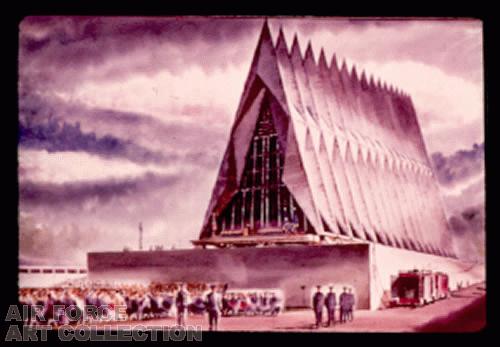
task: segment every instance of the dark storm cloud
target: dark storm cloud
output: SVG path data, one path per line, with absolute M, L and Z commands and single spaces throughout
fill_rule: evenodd
M 125 196 L 130 196 L 133 194 L 144 194 L 151 190 L 174 185 L 182 178 L 178 175 L 163 175 L 147 173 L 139 177 L 124 179 L 116 179 L 102 180 L 87 182 L 77 182 L 57 184 L 53 183 L 44 183 L 28 181 L 23 181 L 19 188 L 20 200 L 22 204 L 37 206 L 74 205 L 79 205 L 90 199 L 98 199 L 98 203 L 103 204 L 110 202 L 113 198 Z
M 184 18 L 144 18 L 60 17 L 27 17 L 20 25 L 20 55 L 22 82 L 37 85 L 41 83 L 54 83 L 59 87 L 70 86 L 77 82 L 74 78 L 111 79 L 122 78 L 132 72 L 155 73 L 160 70 L 165 69 L 175 73 L 193 64 L 203 67 L 206 71 L 243 61 L 240 48 L 241 40 L 250 39 L 253 45 L 261 23 L 262 19 Z M 102 67 L 109 59 L 114 59 L 113 65 Z M 232 52 L 224 49 L 229 47 Z
M 466 260 L 479 261 L 484 261 L 485 249 L 485 208 L 484 204 L 473 206 L 471 206 L 465 209 L 460 213 L 456 213 L 449 218 L 449 225 L 458 250 L 459 257 Z
M 82 151 L 108 158 L 124 158 L 137 163 L 168 163 L 179 158 L 175 155 L 168 155 L 151 151 L 130 141 L 125 141 L 110 135 L 106 135 L 102 137 L 97 137 L 95 133 L 85 133 L 81 131 L 79 123 L 73 125 L 65 122 L 61 122 L 53 118 L 44 123 L 34 124 L 20 122 L 19 129 L 19 143 L 22 148 L 39 149 L 44 149 L 50 152 Z
M 101 108 L 87 109 L 81 113 L 86 117 L 79 117 L 79 121 L 84 122 L 89 129 L 95 127 L 95 131 L 108 131 L 122 138 L 127 138 L 131 134 L 130 129 L 134 129 L 133 136 L 137 142 L 146 145 L 152 138 L 170 148 L 176 148 L 181 150 L 199 153 L 205 153 L 209 156 L 223 151 L 227 138 L 227 125 L 220 122 L 216 117 L 225 111 L 213 107 L 193 104 L 180 107 L 172 106 L 165 113 L 178 115 L 183 118 L 194 120 L 201 118 L 202 121 L 186 122 L 178 121 L 163 122 L 149 115 Z M 217 115 L 212 119 L 209 115 Z
M 170 18 L 108 17 L 27 17 L 20 25 L 20 43 L 21 83 L 37 86 L 48 84 L 56 88 L 69 88 L 86 79 L 97 80 L 123 79 L 135 72 L 154 74 L 161 70 L 178 73 L 194 65 L 201 67 L 207 72 L 233 65 L 240 65 L 250 59 L 263 19 L 259 18 L 218 18 L 192 17 Z M 271 18 L 269 20 L 275 38 L 281 24 L 290 36 L 296 31 L 309 37 L 322 32 L 331 32 L 336 37 L 353 44 L 344 45 L 345 50 L 336 54 L 361 62 L 366 61 L 409 60 L 437 66 L 444 71 L 477 82 L 482 78 L 482 45 L 480 33 L 481 22 L 471 20 L 453 21 L 397 20 L 357 18 Z M 363 46 L 356 42 L 363 36 Z M 380 35 L 385 35 L 388 39 L 380 40 Z
M 262 19 L 213 18 L 194 17 L 174 18 L 106 17 L 27 17 L 21 24 L 21 30 L 27 29 L 27 33 L 21 36 L 21 46 L 28 54 L 47 49 L 52 43 L 62 47 L 69 47 L 73 44 L 84 42 L 97 44 L 73 57 L 81 61 L 98 62 L 106 54 L 112 52 L 124 52 L 144 43 L 144 40 L 151 40 L 159 42 L 166 40 L 184 45 L 199 41 L 210 43 L 216 43 L 232 41 L 248 34 L 248 31 L 259 27 Z M 128 43 L 125 45 L 115 45 L 105 47 L 104 44 L 109 37 Z M 63 60 L 63 52 L 55 56 Z M 104 51 L 97 49 L 103 47 Z
M 107 109 L 87 107 L 81 104 L 71 103 L 55 98 L 45 98 L 35 93 L 21 93 L 19 101 L 20 117 L 20 134 L 19 143 L 21 147 L 27 148 L 44 149 L 50 152 L 67 151 L 83 151 L 106 158 L 116 158 L 129 160 L 136 163 L 152 163 L 162 165 L 168 165 L 180 162 L 197 165 L 206 168 L 214 168 L 219 163 L 219 154 L 225 143 L 224 130 L 215 126 L 208 128 L 200 124 L 183 124 L 182 122 L 164 123 L 148 115 Z M 201 106 L 187 105 L 180 110 L 173 110 L 193 117 L 199 110 Z M 151 149 L 151 141 L 159 141 L 163 146 L 156 145 L 156 149 Z M 219 110 L 213 110 L 214 115 Z
M 480 144 L 474 144 L 471 149 L 463 150 L 458 151 L 449 156 L 445 156 L 439 152 L 433 153 L 431 157 L 435 172 L 439 182 L 443 185 L 447 186 L 455 184 L 468 178 L 484 171 L 484 143 Z

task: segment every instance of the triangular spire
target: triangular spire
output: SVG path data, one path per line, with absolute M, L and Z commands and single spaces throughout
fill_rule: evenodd
M 267 17 L 264 21 L 260 36 L 259 40 L 259 44 L 264 41 L 268 41 L 272 43 L 272 40 L 270 30 L 267 19 Z
M 338 70 L 338 66 L 336 54 L 334 53 L 332 56 L 330 64 L 330 69 L 335 70 L 333 69 Z
M 304 58 L 305 62 L 310 61 L 315 65 L 314 54 L 312 48 L 311 41 L 309 41 L 307 46 Z
M 321 48 L 319 57 L 318 62 L 319 68 L 320 66 L 321 71 L 328 69 L 328 68 L 325 55 L 324 50 L 325 49 Z
M 349 73 L 347 72 L 348 68 L 347 70 L 347 65 L 345 59 L 343 59 L 342 65 L 340 70 L 343 74 L 344 72 Z
M 297 35 L 297 33 L 294 34 L 294 36 L 291 51 L 290 55 L 293 57 L 294 56 L 298 56 L 302 61 L 302 56 L 301 54 L 300 47 Z
M 351 91 L 351 82 L 350 77 L 345 59 L 343 59 L 343 60 L 340 72 L 340 79 L 344 89 L 344 91 Z
M 360 82 L 361 88 L 366 91 L 367 90 L 369 89 L 368 83 L 366 77 L 365 71 L 363 70 L 361 75 Z
M 350 82 L 350 77 L 345 59 L 344 58 L 341 66 L 340 73 L 340 74 L 344 83 Z
M 355 64 L 353 64 L 351 71 L 351 78 L 354 80 L 358 81 L 357 72 Z
M 255 52 L 252 63 L 252 69 L 258 70 L 257 68 L 259 64 L 263 59 L 267 60 L 268 56 L 274 55 L 274 45 L 273 47 L 270 31 L 268 24 L 267 19 L 265 19 L 259 38 L 259 40 Z
M 242 96 L 240 105 L 237 112 L 238 114 L 247 106 L 246 99 L 249 91 L 252 86 L 252 82 L 255 81 L 255 76 L 259 76 L 272 94 L 287 112 L 288 108 L 282 84 L 280 80 L 280 76 L 275 48 L 273 44 L 269 27 L 267 20 L 265 20 L 262 27 L 258 42 L 252 62 L 250 71 L 245 84 L 245 88 Z
M 374 89 L 373 90 L 377 87 L 376 86 L 373 75 L 370 75 L 370 78 L 369 83 L 370 89 Z
M 329 68 L 331 81 L 333 85 L 334 90 L 339 90 L 341 87 L 340 77 L 340 73 L 337 60 L 335 53 L 334 53 L 331 59 L 330 65 Z
M 289 54 L 288 49 L 286 42 L 286 41 L 282 27 L 280 27 L 279 32 L 278 38 L 276 44 L 276 51 L 280 53 L 281 54 L 286 53 L 287 55 Z
M 353 64 L 351 71 L 351 82 L 354 88 L 354 89 L 358 89 L 359 85 L 359 81 L 358 78 L 355 64 Z

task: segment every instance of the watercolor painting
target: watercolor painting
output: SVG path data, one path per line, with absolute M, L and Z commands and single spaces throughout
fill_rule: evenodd
M 25 17 L 19 25 L 18 136 L 19 220 L 19 304 L 37 309 L 38 315 L 22 318 L 30 326 L 109 328 L 148 326 L 199 331 L 415 332 L 456 331 L 479 331 L 486 326 L 483 26 L 479 19 L 303 17 L 107 17 Z

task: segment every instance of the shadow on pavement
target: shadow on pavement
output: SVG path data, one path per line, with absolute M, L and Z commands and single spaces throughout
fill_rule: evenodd
M 471 303 L 460 310 L 449 314 L 446 316 L 436 318 L 425 324 L 415 329 L 416 332 L 477 332 L 483 329 L 486 325 L 486 295 L 478 298 Z

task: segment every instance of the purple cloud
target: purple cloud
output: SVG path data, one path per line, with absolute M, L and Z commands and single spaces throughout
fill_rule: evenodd
M 19 188 L 20 200 L 23 205 L 28 206 L 32 205 L 59 206 L 70 205 L 79 206 L 89 199 L 98 198 L 98 203 L 103 204 L 107 203 L 114 198 L 122 196 L 129 196 L 133 194 L 145 194 L 153 189 L 164 188 L 175 184 L 180 180 L 180 175 L 160 175 L 151 173 L 147 173 L 139 177 L 124 179 L 114 179 L 94 181 L 64 183 L 60 184 L 23 181 Z
M 81 151 L 107 158 L 125 159 L 137 163 L 151 163 L 161 165 L 171 165 L 182 162 L 209 168 L 215 167 L 220 160 L 216 154 L 223 149 L 225 142 L 220 129 L 179 123 L 166 124 L 148 115 L 97 108 L 91 108 L 76 104 L 70 104 L 57 99 L 48 100 L 34 93 L 32 94 L 21 94 L 20 101 L 19 144 L 21 148 L 44 149 L 50 152 L 71 151 Z M 166 150 L 151 149 L 150 139 L 166 144 Z M 187 104 L 183 111 L 192 114 L 200 112 L 200 106 Z M 85 125 L 86 131 L 82 130 L 81 125 Z
M 122 78 L 135 71 L 152 74 L 164 69 L 175 73 L 193 65 L 200 66 L 208 72 L 232 64 L 245 62 L 246 55 L 240 53 L 247 40 L 253 45 L 262 21 L 261 19 L 187 18 L 151 18 L 129 17 L 113 18 L 91 17 L 26 17 L 20 25 L 20 46 L 19 55 L 21 67 L 22 82 L 37 85 L 49 84 L 59 88 L 71 87 L 76 83 L 86 78 L 110 80 Z M 114 60 L 113 64 L 104 66 L 108 60 Z M 247 53 L 251 54 L 252 47 L 248 45 Z M 233 50 L 228 51 L 233 44 Z
M 473 145 L 472 149 L 464 150 L 460 150 L 449 156 L 445 156 L 439 152 L 433 153 L 431 157 L 435 172 L 439 182 L 444 185 L 452 185 L 464 180 L 484 171 L 484 142 L 482 143 Z

